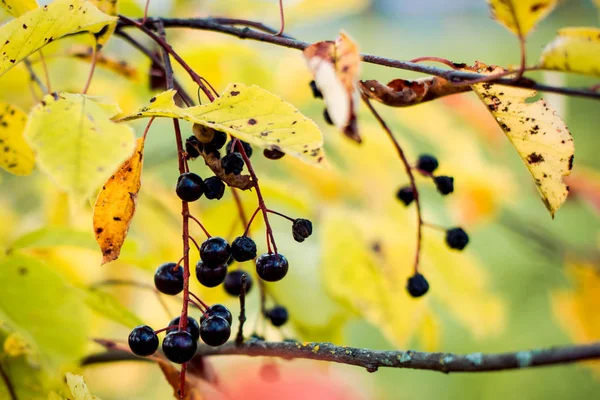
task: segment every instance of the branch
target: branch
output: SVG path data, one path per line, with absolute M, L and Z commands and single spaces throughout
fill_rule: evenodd
M 427 370 L 446 373 L 455 372 L 484 372 L 506 370 L 565 364 L 600 358 L 600 342 L 583 345 L 560 347 L 492 354 L 474 353 L 462 355 L 451 353 L 435 353 L 411 351 L 381 351 L 333 345 L 329 343 L 270 342 L 253 339 L 249 339 L 239 347 L 232 341 L 218 348 L 201 345 L 196 355 L 203 356 L 236 355 L 277 357 L 287 359 L 295 359 L 299 358 L 325 361 L 357 366 L 365 368 L 370 372 L 375 372 L 380 367 Z
M 248 28 L 240 28 L 219 23 L 219 19 L 207 18 L 191 18 L 187 19 L 169 18 L 154 18 L 148 19 L 153 22 L 162 22 L 165 28 L 187 28 L 218 32 L 244 39 L 249 39 L 299 50 L 303 50 L 311 44 L 288 37 L 277 36 Z M 437 67 L 362 53 L 361 58 L 365 62 L 405 70 L 427 74 L 441 77 L 455 83 L 486 78 L 486 75 L 464 71 L 442 69 Z M 505 78 L 494 80 L 493 83 L 567 95 L 592 98 L 600 101 L 600 93 L 588 88 L 569 88 L 546 85 L 538 83 L 525 77 L 519 79 Z M 135 26 L 136 22 L 131 20 L 127 21 L 121 18 L 117 27 Z

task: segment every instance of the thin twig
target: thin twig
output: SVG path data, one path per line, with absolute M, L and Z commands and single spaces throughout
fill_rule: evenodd
M 52 92 L 49 71 L 42 51 L 40 48 L 39 52 L 40 56 L 40 60 L 42 65 L 46 81 L 46 85 L 49 93 Z
M 240 306 L 240 313 L 238 318 L 239 322 L 239 325 L 235 342 L 236 346 L 242 346 L 244 341 L 243 330 L 244 324 L 246 320 L 245 309 L 245 299 L 247 287 L 247 276 L 244 272 L 241 277 L 241 291 L 239 296 Z
M 100 49 L 95 39 L 94 38 L 95 42 L 93 48 L 92 46 L 92 50 L 91 65 L 89 74 L 84 88 L 82 92 L 84 94 L 86 94 L 91 84 L 94 74 L 97 63 L 98 55 Z
M 151 18 L 152 22 L 161 20 L 166 28 L 188 28 L 218 32 L 246 39 L 269 43 L 279 46 L 303 50 L 311 44 L 288 37 L 278 36 L 246 28 L 242 29 L 227 25 L 219 24 L 214 18 L 191 18 L 187 19 L 167 18 Z M 457 71 L 438 68 L 433 66 L 415 63 L 368 54 L 361 54 L 362 61 L 368 63 L 394 68 L 427 74 L 441 77 L 455 83 L 485 78 L 489 75 L 480 74 L 466 71 Z M 586 88 L 577 88 L 559 87 L 541 84 L 527 78 L 517 80 L 510 78 L 504 78 L 493 81 L 495 83 L 510 86 L 528 88 L 541 91 L 573 96 L 585 97 L 600 100 L 600 93 Z M 128 22 L 120 21 L 119 26 L 135 26 L 134 21 Z
M 24 59 L 24 64 L 28 70 L 28 71 L 30 75 L 30 79 L 37 84 L 41 91 L 43 95 L 48 93 L 48 90 L 44 83 L 42 82 L 33 69 L 31 62 L 30 62 L 28 58 Z
M 9 377 L 4 370 L 1 363 L 0 364 L 0 374 L 10 396 L 10 400 L 18 400 L 14 387 Z
M 419 194 L 412 168 L 402 148 L 394 136 L 391 130 L 370 102 L 368 98 L 363 95 L 362 98 L 366 105 L 382 127 L 392 142 L 404 166 L 409 179 L 414 198 L 417 217 L 417 240 L 414 264 L 414 274 L 418 273 L 418 269 L 422 242 L 423 221 Z
M 280 23 L 280 28 L 278 32 L 274 34 L 276 35 L 274 36 L 281 36 L 283 33 L 285 29 L 285 20 L 283 4 L 283 0 L 279 0 Z
M 519 351 L 506 353 L 484 354 L 480 352 L 462 355 L 453 353 L 406 351 L 382 351 L 333 345 L 328 343 L 268 342 L 249 338 L 241 347 L 231 342 L 219 347 L 199 346 L 197 356 L 237 355 L 277 357 L 287 359 L 308 359 L 332 362 L 362 367 L 373 373 L 382 367 L 426 370 L 446 373 L 457 372 L 484 372 L 528 368 L 572 363 L 600 358 L 600 342 L 590 344 Z

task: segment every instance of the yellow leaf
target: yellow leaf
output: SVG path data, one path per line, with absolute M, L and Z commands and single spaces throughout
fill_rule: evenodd
M 99 398 L 90 394 L 89 390 L 85 381 L 82 376 L 68 373 L 66 375 L 66 380 L 74 400 L 100 400 Z
M 33 10 L 7 23 L 0 27 L 0 52 L 2 56 L 0 60 L 0 77 L 5 73 L 28 56 L 53 41 L 74 33 L 87 32 L 96 33 L 100 31 L 109 23 L 116 19 L 101 12 L 89 2 L 82 0 L 57 0 L 47 6 Z
M 123 163 L 119 169 L 107 180 L 99 194 L 94 207 L 93 223 L 96 240 L 100 246 L 103 256 L 102 264 L 112 261 L 117 259 L 128 232 L 131 221 L 135 212 L 137 195 L 140 189 L 143 158 L 144 138 L 139 138 L 133 155 Z
M 573 27 L 560 29 L 556 38 L 546 46 L 541 56 L 540 64 L 543 68 L 563 71 L 567 71 L 589 75 L 600 76 L 600 29 L 591 27 Z
M 222 131 L 249 143 L 265 148 L 274 148 L 312 164 L 322 163 L 324 159 L 322 135 L 318 127 L 313 121 L 299 113 L 294 107 L 277 96 L 257 86 L 247 86 L 238 83 L 231 84 L 225 89 L 224 94 L 212 103 L 186 108 L 181 108 L 175 105 L 173 98 L 176 92 L 172 90 L 161 93 L 151 100 L 151 104 L 119 120 L 124 121 L 142 118 L 157 117 L 178 118 Z
M 488 2 L 493 18 L 503 25 L 517 36 L 524 38 L 538 22 L 549 14 L 557 4 L 558 0 L 488 0 Z
M 33 169 L 35 161 L 33 152 L 24 139 L 23 134 L 27 120 L 27 115 L 19 109 L 6 103 L 0 102 L 0 167 L 16 175 L 27 175 L 31 173 Z
M 13 16 L 18 17 L 23 14 L 31 10 L 38 8 L 38 4 L 37 4 L 36 0 L 0 0 L 0 7 L 4 8 L 7 11 Z
M 118 0 L 89 0 L 89 2 L 93 4 L 101 11 L 108 15 L 113 16 L 118 16 Z M 97 43 L 102 48 L 110 38 L 114 32 L 116 28 L 116 22 L 113 22 L 104 29 L 95 35 Z
M 572 169 L 574 154 L 574 143 L 566 124 L 543 99 L 529 104 L 525 101 L 536 94 L 535 90 L 483 83 L 473 85 L 473 89 L 488 108 L 513 145 L 530 172 L 545 205 L 553 216 L 567 198 L 568 188 L 562 178 L 569 175 Z M 502 68 L 495 68 L 492 73 L 502 72 Z M 479 72 L 486 71 L 486 68 L 479 68 Z
M 40 169 L 54 179 L 59 186 L 80 201 L 90 196 L 116 169 L 132 153 L 135 141 L 132 129 L 126 125 L 113 123 L 110 118 L 120 112 L 118 105 L 101 103 L 93 98 L 77 94 L 62 93 L 45 96 L 43 101 L 32 109 L 24 136 L 36 153 Z

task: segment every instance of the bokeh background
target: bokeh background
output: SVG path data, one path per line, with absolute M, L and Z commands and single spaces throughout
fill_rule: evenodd
M 331 169 L 315 169 L 287 156 L 278 163 L 253 156 L 269 208 L 314 221 L 315 234 L 301 245 L 293 241 L 288 222 L 273 218 L 278 248 L 290 261 L 290 272 L 284 281 L 267 286 L 269 304 L 280 303 L 289 309 L 292 323 L 277 332 L 259 318 L 256 286 L 249 296 L 247 332 L 255 331 L 271 340 L 327 341 L 355 347 L 457 352 L 497 352 L 589 342 L 600 339 L 600 276 L 598 252 L 600 199 L 599 118 L 597 101 L 544 95 L 567 123 L 575 140 L 575 166 L 569 182 L 573 194 L 552 221 L 538 196 L 531 178 L 499 127 L 473 94 L 464 94 L 402 110 L 377 106 L 412 160 L 425 151 L 440 158 L 440 173 L 455 176 L 456 192 L 445 199 L 438 196 L 429 181 L 420 178 L 426 220 L 446 227 L 461 226 L 470 233 L 471 243 L 462 254 L 445 248 L 441 231 L 425 230 L 423 270 L 431 285 L 430 294 L 416 301 L 405 293 L 404 284 L 411 271 L 416 232 L 414 208 L 404 208 L 393 196 L 408 181 L 390 143 L 370 115 L 361 108 L 359 127 L 365 143 L 358 147 L 323 122 L 323 103 L 312 98 L 308 85 L 311 78 L 300 52 L 211 33 L 172 30 L 168 39 L 189 64 L 220 91 L 230 82 L 260 85 L 290 102 L 321 125 Z M 148 136 L 142 190 L 128 241 L 120 260 L 102 267 L 91 229 L 91 202 L 81 207 L 70 204 L 68 197 L 39 172 L 25 178 L 0 174 L 0 250 L 19 248 L 42 261 L 69 287 L 83 290 L 111 278 L 151 284 L 155 266 L 181 257 L 179 202 L 173 191 L 177 170 L 172 124 L 168 121 L 156 121 Z M 312 362 L 227 357 L 208 360 L 226 393 L 234 399 L 464 399 L 594 399 L 600 390 L 600 365 L 596 363 L 497 373 L 444 375 L 436 372 L 384 369 L 372 374 L 354 367 Z M 456 62 L 513 65 L 520 59 L 516 37 L 491 19 L 484 0 L 441 1 L 349 0 L 286 0 L 287 33 L 308 42 L 334 38 L 341 29 L 349 33 L 363 52 L 407 60 L 422 56 L 439 56 Z M 173 392 L 152 363 L 131 362 L 75 368 L 74 357 L 101 351 L 87 339 L 95 336 L 124 340 L 132 327 L 127 322 L 139 319 L 156 328 L 165 326 L 181 307 L 177 299 L 166 299 L 168 315 L 150 290 L 106 284 L 98 290 L 113 296 L 131 315 L 115 305 L 113 320 L 85 305 L 66 316 L 85 343 L 62 359 L 59 370 L 83 373 L 93 393 L 104 399 L 165 399 Z M 149 62 L 115 36 L 109 43 L 104 54 L 130 66 L 130 74 L 99 67 L 89 93 L 117 101 L 125 112 L 136 109 L 153 95 L 148 86 Z M 149 14 L 167 16 L 221 16 L 259 20 L 277 27 L 278 15 L 276 0 L 152 1 Z M 599 11 L 590 0 L 566 0 L 528 37 L 528 63 L 533 64 L 561 26 L 598 26 Z M 54 88 L 78 93 L 86 80 L 89 64 L 68 55 L 87 42 L 70 38 L 55 44 L 46 53 Z M 198 201 L 191 210 L 216 235 L 232 239 L 243 231 L 230 193 L 219 202 Z M 28 110 L 33 104 L 25 68 L 16 68 L 0 79 L 0 99 Z M 415 79 L 418 74 L 365 64 L 360 77 L 384 82 L 396 78 Z M 581 76 L 534 72 L 536 80 L 567 86 L 590 86 L 598 82 Z M 24 320 L 20 326 L 31 333 L 32 351 L 43 360 L 58 356 L 45 350 L 39 321 Z M 33 291 L 19 299 L 0 296 L 5 315 L 19 308 L 23 301 L 43 313 L 45 301 Z M 237 300 L 227 296 L 221 288 L 205 289 L 195 283 L 193 290 L 208 303 L 220 302 L 237 311 Z M 121 1 L 122 14 L 141 16 L 141 5 L 131 1 Z M 254 193 L 241 194 L 248 214 L 257 206 Z M 265 248 L 262 224 L 252 228 L 260 250 Z M 175 72 L 191 94 L 197 90 L 180 69 Z M 200 160 L 190 166 L 203 177 L 210 174 Z M 11 318 L 3 315 L 3 323 L 11 327 Z M 139 134 L 145 122 L 135 122 Z M 252 269 L 247 263 L 233 268 Z

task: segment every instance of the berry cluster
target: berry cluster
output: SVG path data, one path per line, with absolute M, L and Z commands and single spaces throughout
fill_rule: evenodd
M 441 175 L 433 175 L 439 165 L 437 158 L 431 155 L 423 154 L 418 157 L 416 164 L 413 169 L 417 171 L 422 175 L 432 179 L 438 192 L 443 196 L 453 193 L 454 189 L 454 178 L 449 176 Z M 445 241 L 449 248 L 459 250 L 463 250 L 469 242 L 469 238 L 466 232 L 462 228 L 458 228 L 445 229 L 446 235 Z M 420 297 L 427 293 L 429 289 L 429 284 L 425 277 L 415 269 L 415 273 L 408 279 L 406 287 L 409 294 L 413 297 Z M 411 185 L 402 187 L 397 191 L 396 196 L 406 207 L 417 199 L 418 193 L 415 192 L 415 186 Z M 418 223 L 437 228 L 438 227 L 420 222 Z

